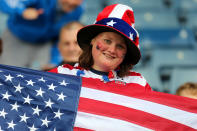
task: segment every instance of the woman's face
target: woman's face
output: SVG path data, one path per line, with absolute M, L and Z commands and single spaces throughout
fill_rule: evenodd
M 127 51 L 127 47 L 124 39 L 123 38 L 123 37 L 116 33 L 112 32 L 104 32 L 97 35 L 91 42 L 92 46 L 92 54 L 94 62 L 94 63 L 92 67 L 97 70 L 106 72 L 116 69 L 122 62 L 123 61 Z

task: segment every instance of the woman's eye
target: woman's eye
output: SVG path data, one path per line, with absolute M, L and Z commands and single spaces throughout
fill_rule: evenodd
M 105 39 L 104 40 L 105 42 L 109 44 L 111 43 L 111 40 Z
M 118 45 L 116 46 L 120 49 L 124 49 L 126 48 L 122 45 Z

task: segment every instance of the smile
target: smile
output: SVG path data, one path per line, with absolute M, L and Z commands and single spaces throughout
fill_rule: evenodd
M 110 55 L 105 53 L 103 53 L 104 56 L 109 59 L 115 59 L 116 57 Z

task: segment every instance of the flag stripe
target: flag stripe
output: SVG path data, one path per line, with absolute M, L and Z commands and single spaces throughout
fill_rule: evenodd
M 110 14 L 113 9 L 114 11 L 114 7 L 118 4 L 114 4 L 114 5 L 109 6 L 103 9 L 103 11 L 99 13 L 99 15 L 97 17 L 96 21 L 99 21 L 105 18 L 109 18 L 108 17 Z
M 197 114 L 192 113 L 181 110 L 163 105 L 135 98 L 124 96 L 112 93 L 102 91 L 88 88 L 82 87 L 80 97 L 82 97 L 100 101 L 111 103 L 115 104 L 120 105 L 138 110 L 139 110 L 156 115 L 173 121 L 186 125 L 192 128 L 197 129 L 197 124 L 195 124 L 193 123 L 195 122 L 197 123 Z M 104 96 L 106 97 L 103 97 Z
M 197 107 L 192 106 L 195 105 L 196 105 L 196 100 L 191 99 L 169 94 L 164 93 L 160 92 L 149 91 L 142 94 L 142 89 L 144 89 L 144 87 L 143 86 L 139 86 L 139 84 L 135 84 L 133 83 L 127 84 L 127 86 L 121 84 L 117 84 L 112 82 L 108 83 L 104 83 L 101 81 L 97 80 L 93 80 L 89 78 L 82 78 L 82 84 L 83 86 L 88 88 L 100 90 L 113 93 L 127 96 L 145 100 L 150 101 L 164 105 L 176 108 L 189 112 L 197 113 Z M 187 103 L 187 107 L 186 105 L 182 103 Z M 180 102 L 181 101 L 183 102 Z M 189 108 L 190 107 L 192 108 Z
M 78 111 L 76 120 L 75 125 L 77 127 L 89 129 L 99 131 L 131 131 L 129 130 L 138 131 L 144 131 L 151 130 L 128 122 L 117 119 L 115 119 L 108 117 L 92 114 Z
M 94 131 L 94 130 L 82 128 L 78 127 L 74 127 L 73 130 L 74 131 Z
M 120 5 L 120 4 L 116 6 L 114 10 L 110 13 L 109 17 L 113 17 L 122 19 L 123 14 L 124 16 L 125 11 L 129 9 L 129 10 L 133 11 L 133 9 L 128 7 L 129 6 L 124 5 Z M 129 24 L 129 23 L 128 22 L 128 24 Z
M 109 117 L 126 121 L 137 124 L 137 125 L 151 129 L 155 129 L 164 130 L 170 125 L 171 129 L 178 129 L 191 130 L 193 129 L 189 127 L 179 123 L 171 121 L 172 120 L 165 119 L 158 116 L 153 115 L 145 112 L 122 106 L 104 102 L 100 101 L 93 100 L 86 98 L 82 98 L 81 96 L 78 109 L 80 112 L 84 112 L 88 113 L 102 116 Z M 113 108 L 113 112 L 112 110 Z M 90 106 L 87 106 L 88 105 Z

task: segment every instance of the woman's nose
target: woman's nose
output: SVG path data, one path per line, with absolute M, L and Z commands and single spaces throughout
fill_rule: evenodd
M 114 45 L 110 45 L 108 49 L 111 53 L 115 53 L 116 47 Z

